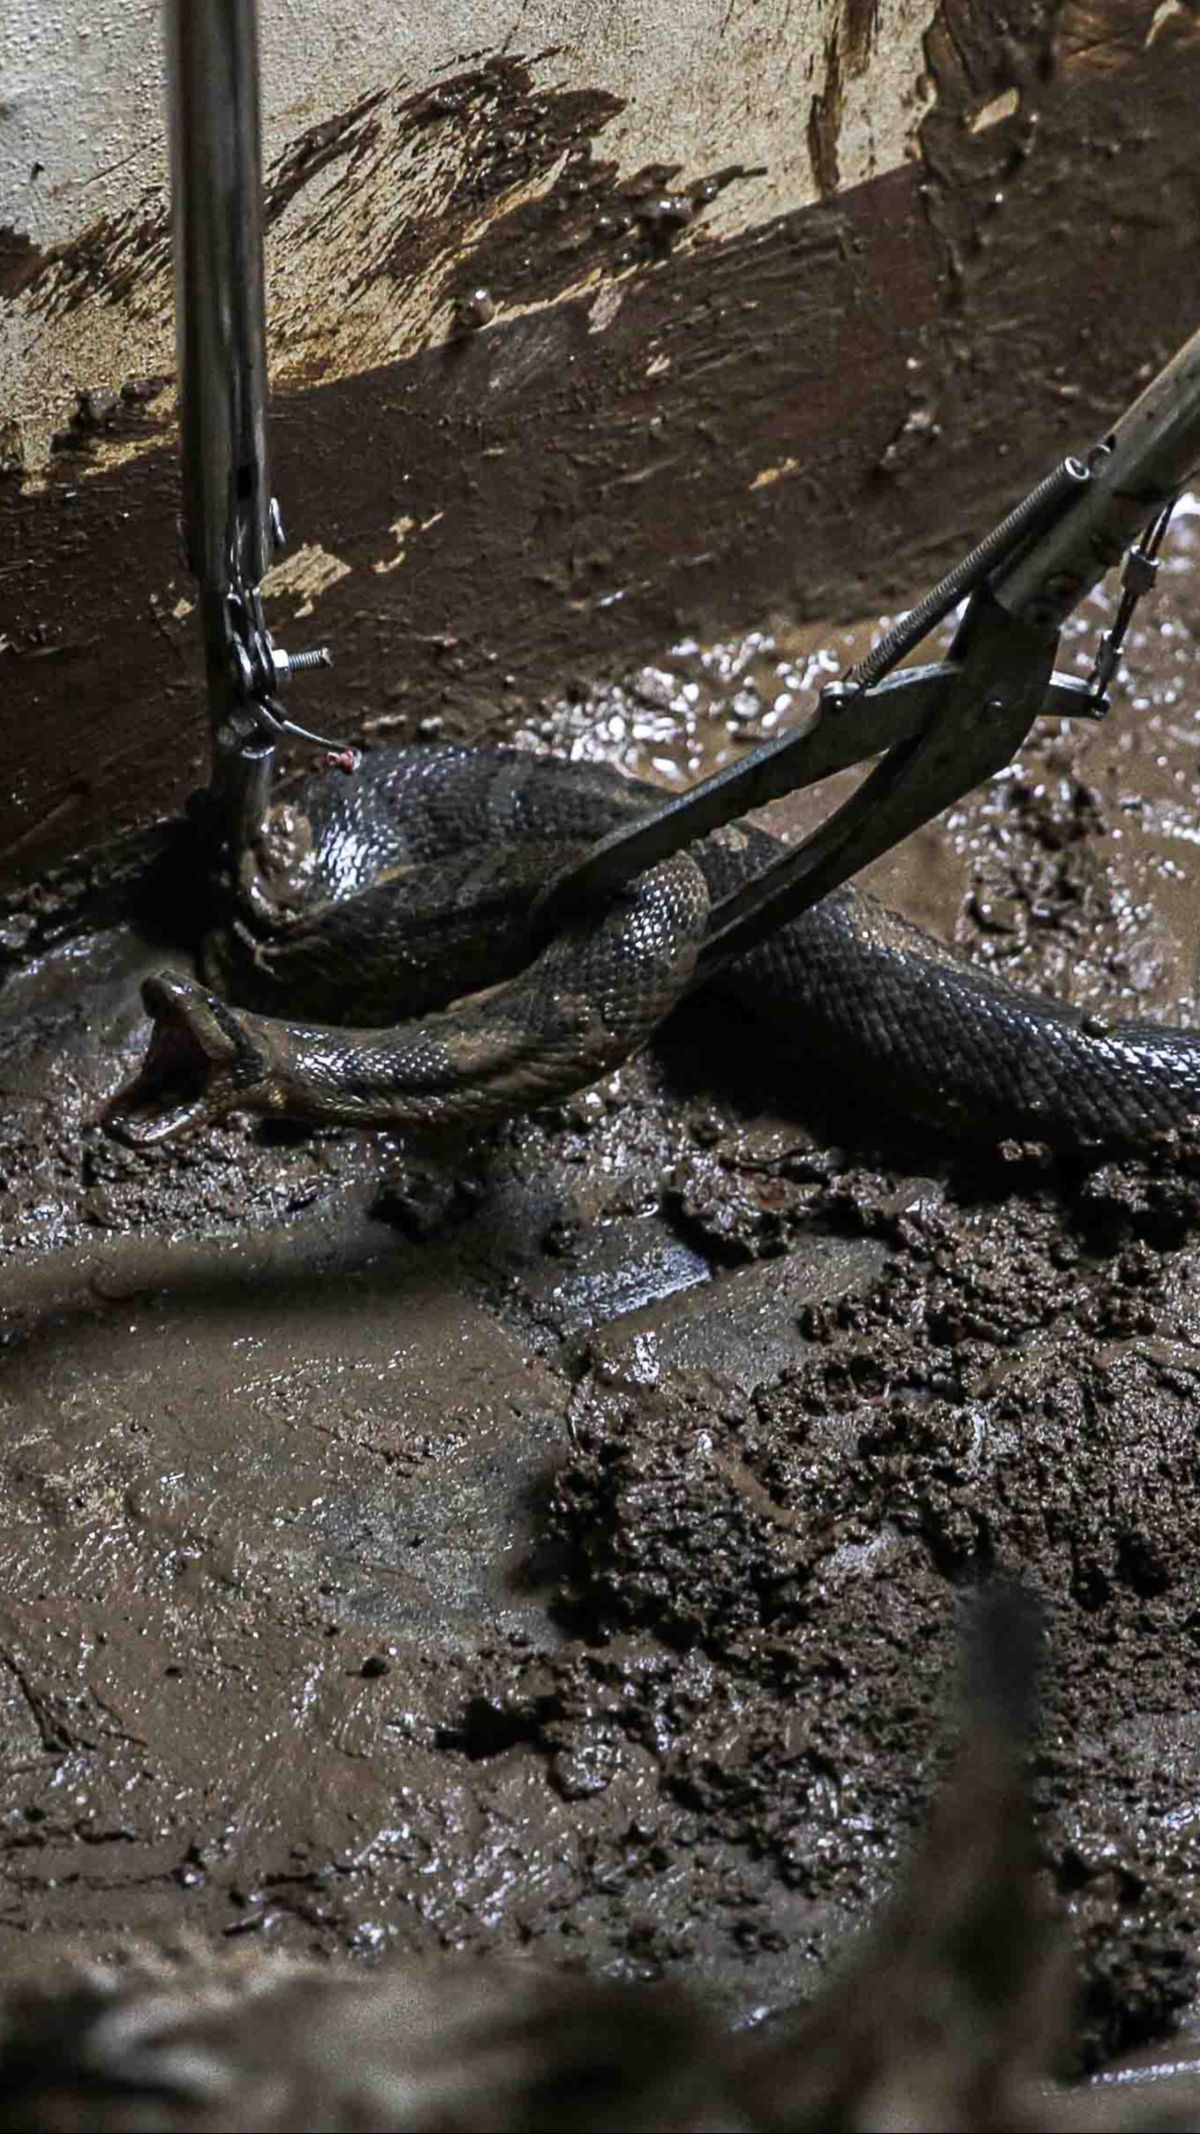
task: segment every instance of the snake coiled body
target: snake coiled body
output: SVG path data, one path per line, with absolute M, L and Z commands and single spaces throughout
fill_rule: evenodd
M 593 1081 L 639 1049 L 691 985 L 712 902 L 766 864 L 776 840 L 749 823 L 736 824 L 649 872 L 603 912 L 590 916 L 531 957 L 527 917 L 538 889 L 585 845 L 654 806 L 656 793 L 605 769 L 503 749 L 440 747 L 373 751 L 356 772 L 310 778 L 295 801 L 276 808 L 243 868 L 235 905 L 209 942 L 205 965 L 219 992 L 173 976 L 148 980 L 144 996 L 157 1028 L 141 1075 L 110 1107 L 115 1130 L 150 1141 L 237 1109 L 364 1125 L 467 1126 L 536 1107 Z M 789 1061 L 815 1061 L 882 1094 L 890 1104 L 971 1136 L 1017 1136 L 1064 1148 L 1138 1148 L 1200 1116 L 1200 1035 L 1130 1020 L 1107 1027 L 1069 1007 L 1030 996 L 969 965 L 868 896 L 846 887 L 779 931 L 711 984 L 714 1009 L 763 1020 Z

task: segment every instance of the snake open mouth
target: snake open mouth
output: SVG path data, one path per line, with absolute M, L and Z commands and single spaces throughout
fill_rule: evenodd
M 150 1046 L 137 1076 L 110 1101 L 103 1114 L 105 1129 L 131 1146 L 148 1146 L 167 1140 L 234 1107 L 239 1088 L 258 1076 L 261 1064 L 230 1010 L 214 995 L 192 981 L 168 973 L 148 978 L 142 986 L 142 1001 L 154 1024 Z
M 770 864 L 777 842 L 750 823 L 704 840 L 693 859 L 659 864 L 589 925 L 564 929 L 514 976 L 486 983 L 492 934 L 501 935 L 505 971 L 520 929 L 503 918 L 506 844 L 533 845 L 537 860 L 517 873 L 520 920 L 527 914 L 529 877 L 554 848 L 600 839 L 645 806 L 648 792 L 592 765 L 447 745 L 376 751 L 352 785 L 315 783 L 306 801 L 328 872 L 326 899 L 308 917 L 297 977 L 318 1003 L 311 1024 L 229 1004 L 198 982 L 167 972 L 146 981 L 142 995 L 154 1025 L 149 1051 L 133 1082 L 110 1101 L 104 1124 L 134 1146 L 165 1141 L 239 1110 L 330 1125 L 417 1130 L 491 1124 L 586 1086 L 640 1049 L 691 983 L 712 907 Z M 712 996 L 779 1034 L 790 1060 L 798 1048 L 895 1108 L 933 1121 L 958 1137 L 1027 1139 L 1065 1150 L 1142 1149 L 1200 1119 L 1200 1032 L 1129 1020 L 1101 1030 L 1067 1005 L 1036 999 L 969 965 L 870 898 L 848 887 L 828 896 L 715 979 Z M 423 942 L 421 971 L 437 968 L 447 1006 L 403 1014 L 414 960 L 410 938 Z M 494 900 L 483 917 L 463 915 L 463 882 L 495 850 Z M 433 874 L 411 917 L 398 870 L 406 852 Z M 363 867 L 360 886 L 340 896 L 335 863 L 349 844 Z M 356 1014 L 337 1013 L 343 992 Z

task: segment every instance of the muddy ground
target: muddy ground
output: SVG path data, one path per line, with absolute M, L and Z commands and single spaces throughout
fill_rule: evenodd
M 510 1951 L 626 1977 L 684 1979 L 739 2024 L 758 2023 L 807 1996 L 889 1887 L 947 1750 L 958 1594 L 993 1567 L 1020 1574 L 1047 1598 L 1053 1647 L 1037 1781 L 1045 1864 L 1080 1957 L 1076 2058 L 1089 2065 L 1165 2033 L 1194 2009 L 1200 1832 L 1199 1169 L 1192 1158 L 1064 1168 L 1031 1149 L 960 1151 L 884 1116 L 875 1103 L 777 1060 L 753 1030 L 695 1008 L 648 1059 L 555 1111 L 435 1160 L 393 1138 L 233 1124 L 162 1152 L 126 1152 L 103 1139 L 95 1114 L 142 1049 L 138 978 L 178 954 L 126 927 L 68 945 L 10 978 L 0 999 L 0 1341 L 0 1943 L 10 1963 L 50 1931 L 100 1951 L 130 1928 L 378 1960 L 394 1951 Z M 986 961 L 1101 1010 L 1195 1021 L 1200 823 L 1200 506 L 1189 506 L 1109 724 L 1045 732 L 1016 767 L 876 872 L 891 898 Z M 526 741 L 610 758 L 674 783 L 790 718 L 862 634 L 772 627 L 731 647 L 678 647 L 626 684 L 547 708 Z M 1086 667 L 1100 602 L 1067 654 Z

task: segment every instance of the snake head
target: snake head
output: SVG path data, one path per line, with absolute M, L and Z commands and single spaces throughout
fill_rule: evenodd
M 136 1076 L 112 1097 L 101 1116 L 105 1130 L 128 1145 L 146 1146 L 170 1139 L 197 1125 L 219 1119 L 232 1110 L 251 1106 L 269 1078 L 266 1057 L 253 1036 L 248 1022 L 214 994 L 192 980 L 164 972 L 143 982 L 142 1001 L 154 1024 L 148 1051 Z

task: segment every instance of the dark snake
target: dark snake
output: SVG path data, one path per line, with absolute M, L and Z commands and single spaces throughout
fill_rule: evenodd
M 610 904 L 531 953 L 529 915 L 538 890 L 589 843 L 656 804 L 656 792 L 604 768 L 509 750 L 445 746 L 369 752 L 356 772 L 318 774 L 270 813 L 204 951 L 206 985 L 168 973 L 147 980 L 142 995 L 156 1026 L 141 1073 L 109 1106 L 110 1127 L 131 1141 L 156 1141 L 237 1110 L 357 1126 L 472 1127 L 536 1108 L 591 1083 L 637 1053 L 689 989 L 711 906 L 779 849 L 769 834 L 743 821 L 647 872 Z M 970 965 L 867 895 L 847 886 L 780 930 L 709 984 L 712 1013 L 736 1033 L 753 1017 L 788 1060 L 813 1062 L 958 1135 L 1035 1140 L 1059 1148 L 1138 1149 L 1200 1116 L 1200 1035 L 1131 1020 L 1108 1026 L 1068 1006 L 1031 996 Z

